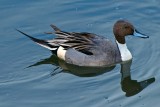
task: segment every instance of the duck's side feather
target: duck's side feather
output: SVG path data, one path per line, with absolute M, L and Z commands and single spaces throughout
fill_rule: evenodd
M 88 55 L 93 55 L 93 53 L 89 50 L 92 48 L 94 48 L 95 44 L 93 40 L 96 36 L 95 34 L 83 32 L 81 33 L 71 32 L 71 33 L 63 31 L 62 31 L 54 25 L 51 25 L 51 27 L 55 30 L 54 34 L 58 37 L 56 37 L 52 40 L 48 40 L 47 42 L 51 45 L 53 45 L 57 44 L 62 47 L 66 50 L 70 48 L 72 48 L 78 51 Z

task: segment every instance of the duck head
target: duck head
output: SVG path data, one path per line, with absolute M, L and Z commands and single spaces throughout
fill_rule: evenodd
M 125 20 L 119 20 L 114 24 L 113 31 L 113 32 L 117 41 L 122 44 L 123 44 L 127 43 L 125 41 L 125 36 L 133 35 L 134 36 L 144 38 L 149 38 L 149 36 L 147 36 L 137 31 L 133 25 L 127 21 Z

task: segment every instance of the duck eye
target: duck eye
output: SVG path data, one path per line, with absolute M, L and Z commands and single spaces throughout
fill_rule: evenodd
M 124 26 L 125 29 L 128 29 L 130 27 L 128 26 Z

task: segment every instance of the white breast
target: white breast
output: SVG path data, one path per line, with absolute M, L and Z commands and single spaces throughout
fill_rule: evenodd
M 122 44 L 117 41 L 116 41 L 120 52 L 122 61 L 127 61 L 133 58 L 132 57 L 132 56 L 126 45 L 127 44 Z

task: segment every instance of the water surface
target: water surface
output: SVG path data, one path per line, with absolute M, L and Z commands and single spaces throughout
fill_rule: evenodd
M 160 2 L 157 0 L 143 1 L 136 0 L 132 1 L 122 0 L 124 1 L 114 0 L 72 0 L 68 1 L 64 0 L 40 0 L 36 1 L 30 0 L 0 0 L 0 20 L 1 24 L 0 29 L 0 34 L 1 38 L 0 43 L 0 104 L 1 107 L 71 107 L 150 107 L 154 105 L 154 107 L 159 107 L 159 98 L 160 66 L 159 68 L 160 60 L 160 40 L 159 36 L 160 32 L 160 13 L 159 15 L 160 7 L 159 8 Z M 46 31 L 52 31 L 49 25 L 53 23 L 62 29 L 67 31 L 84 32 L 84 31 L 98 34 L 110 38 L 113 42 L 114 40 L 112 32 L 113 23 L 119 19 L 126 19 L 133 23 L 138 30 L 151 37 L 148 39 L 143 39 L 132 37 L 127 38 L 128 47 L 133 55 L 130 78 L 138 82 L 155 77 L 155 82 L 151 84 L 138 93 L 128 97 L 121 84 L 122 79 L 121 66 L 117 65 L 113 67 L 105 69 L 101 69 L 99 74 L 96 68 L 93 74 L 83 74 L 83 72 L 89 72 L 94 70 L 91 69 L 79 69 L 78 72 L 76 67 L 68 66 L 76 72 L 72 72 L 64 67 L 64 63 L 56 60 L 49 51 L 37 45 L 16 31 L 15 28 L 22 30 L 35 37 L 45 39 L 49 39 L 54 36 L 43 34 Z

